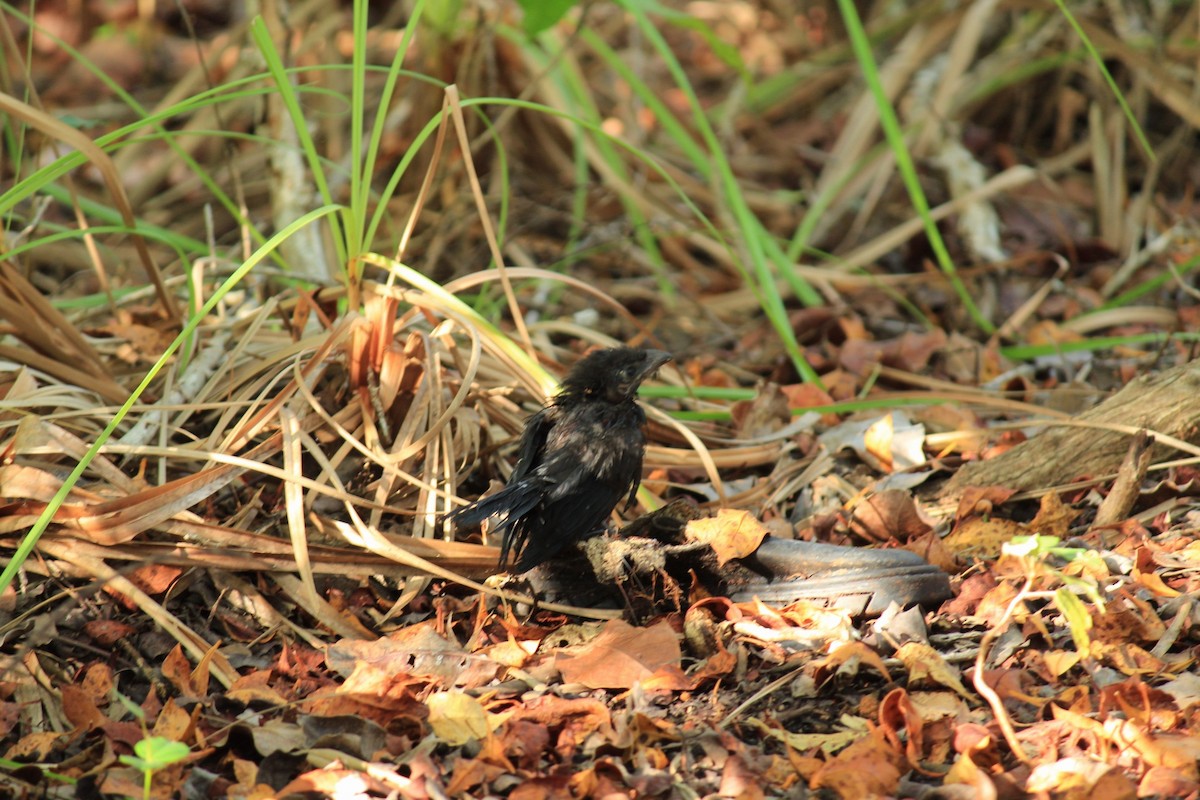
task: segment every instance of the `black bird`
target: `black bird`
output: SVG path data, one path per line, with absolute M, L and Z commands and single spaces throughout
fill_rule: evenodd
M 641 479 L 645 440 L 643 428 L 647 417 L 634 398 L 640 383 L 672 358 L 668 353 L 656 350 L 620 347 L 595 351 L 577 362 L 563 381 L 559 394 L 544 408 L 526 421 L 515 469 L 503 490 L 447 515 L 458 526 L 475 526 L 490 518 L 502 537 L 499 567 L 506 568 L 510 555 L 514 560 L 513 573 L 526 572 L 572 544 L 602 530 L 606 520 L 622 497 L 632 504 Z

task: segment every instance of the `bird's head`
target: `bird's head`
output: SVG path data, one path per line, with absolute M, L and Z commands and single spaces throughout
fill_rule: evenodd
M 672 359 L 672 355 L 660 350 L 617 347 L 592 352 L 576 363 L 563 381 L 561 394 L 578 397 L 602 398 L 611 403 L 619 403 L 631 399 L 643 381 Z

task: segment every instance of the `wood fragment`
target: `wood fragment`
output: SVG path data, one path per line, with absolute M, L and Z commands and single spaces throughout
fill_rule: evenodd
M 968 486 L 1002 486 L 1019 490 L 1037 489 L 1069 481 L 1082 476 L 1098 476 L 1116 472 L 1127 450 L 1130 433 L 1143 429 L 1155 435 L 1152 458 L 1162 458 L 1169 450 L 1163 440 L 1173 438 L 1194 443 L 1200 430 L 1200 405 L 1195 400 L 1200 394 L 1200 361 L 1193 361 L 1159 373 L 1145 375 L 1131 382 L 1113 396 L 1064 425 L 1054 427 L 991 460 L 966 465 L 948 481 L 939 494 L 942 498 L 959 496 Z
M 1128 517 L 1138 497 L 1140 485 L 1145 476 L 1150 463 L 1154 438 L 1143 430 L 1130 442 L 1129 449 L 1119 470 L 1117 478 L 1098 509 L 1093 526 L 1098 527 L 1119 523 Z

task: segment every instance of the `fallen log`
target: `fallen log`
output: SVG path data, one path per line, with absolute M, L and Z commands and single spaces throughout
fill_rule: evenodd
M 1082 477 L 1094 477 L 1116 473 L 1128 449 L 1131 436 L 1144 429 L 1155 437 L 1154 460 L 1160 460 L 1182 448 L 1193 454 L 1200 429 L 1200 363 L 1199 359 L 1165 371 L 1140 376 L 1100 404 L 1068 420 L 1051 422 L 1046 430 L 995 458 L 965 465 L 946 484 L 938 494 L 943 499 L 960 495 L 968 486 L 1002 486 L 1018 490 L 1030 490 L 1069 482 Z

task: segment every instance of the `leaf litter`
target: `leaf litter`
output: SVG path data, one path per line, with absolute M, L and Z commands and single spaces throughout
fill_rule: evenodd
M 0 607 L 0 735 L 5 793 L 15 796 L 141 796 L 152 763 L 151 795 L 485 797 L 1197 797 L 1196 515 L 1189 412 L 1191 339 L 1198 319 L 1184 274 L 1194 267 L 1191 146 L 1179 136 L 1198 122 L 1181 79 L 1123 36 L 1153 30 L 1167 60 L 1186 59 L 1175 9 L 1107 9 L 1078 23 L 1144 104 L 1159 160 L 1149 166 L 1126 153 L 1125 119 L 1091 74 L 1064 71 L 1059 81 L 1009 81 L 1012 68 L 1077 46 L 1063 17 L 1017 20 L 1009 38 L 982 38 L 995 3 L 956 11 L 887 39 L 898 107 L 909 123 L 944 233 L 999 333 L 981 337 L 936 271 L 877 142 L 867 95 L 842 88 L 859 75 L 825 9 L 794 9 L 794 28 L 765 5 L 690 6 L 703 25 L 661 27 L 723 123 L 729 161 L 755 214 L 784 242 L 801 226 L 798 183 L 825 205 L 807 240 L 837 260 L 794 273 L 819 287 L 827 305 L 784 312 L 823 388 L 802 383 L 726 242 L 692 220 L 667 179 L 715 219 L 724 211 L 709 179 L 684 168 L 630 178 L 586 152 L 598 181 L 585 198 L 591 229 L 581 236 L 552 169 L 577 162 L 550 118 L 523 114 L 506 132 L 520 222 L 504 246 L 510 269 L 483 271 L 488 252 L 500 253 L 467 176 L 497 166 L 485 149 L 445 156 L 432 193 L 404 179 L 392 211 L 415 222 L 402 259 L 373 258 L 359 313 L 343 310 L 341 286 L 300 290 L 267 270 L 218 306 L 176 373 L 159 379 L 66 497 Z M 3 448 L 0 546 L 9 558 L 111 416 L 173 337 L 183 275 L 157 276 L 168 249 L 101 233 L 103 251 L 47 242 L 3 266 Z M 448 541 L 437 519 L 511 469 L 511 438 L 586 345 L 648 342 L 675 351 L 680 370 L 662 374 L 652 407 L 646 478 L 628 547 L 605 568 L 620 590 L 578 605 L 487 584 L 497 553 L 489 541 Z M 662 542 L 681 527 L 724 563 L 744 557 L 767 534 L 858 546 L 905 546 L 954 575 L 957 596 L 924 620 L 893 613 L 871 624 L 805 602 L 782 608 L 724 598 L 709 573 L 672 570 L 692 544 Z M 117 149 L 125 190 L 109 201 L 188 237 L 217 237 L 233 262 L 242 230 L 228 207 L 199 216 L 199 184 L 150 136 Z M 32 76 L 47 101 L 86 115 L 89 139 L 108 127 L 104 75 L 133 92 L 146 72 L 86 25 L 57 29 L 102 66 L 94 73 L 43 41 L 27 71 L 5 47 L 9 74 Z M 533 65 L 530 53 L 483 25 L 476 52 L 424 46 L 417 67 L 456 78 L 464 98 L 514 90 L 488 64 Z M 198 78 L 196 51 L 234 80 L 245 41 L 202 30 L 198 52 L 164 18 L 140 29 L 112 8 L 104 22 L 145 37 L 168 68 L 157 79 Z M 648 149 L 669 140 L 660 110 L 616 102 L 631 85 L 592 48 L 582 64 L 612 125 Z M 83 203 L 51 205 L 7 225 L 10 249 L 41 226 L 71 227 Z M 41 132 L 30 153 L 75 140 L 47 114 L 8 105 Z M 264 208 L 268 180 L 250 147 L 225 151 Z M 383 138 L 384 157 L 397 159 L 416 138 L 414 113 Z M 76 175 L 91 202 L 117 172 L 100 159 Z M 102 263 L 150 265 L 153 291 L 123 291 L 146 278 L 122 266 L 114 294 Z M 729 58 L 775 79 L 730 91 Z M 595 29 L 611 36 L 630 23 L 616 8 L 589 9 Z M 217 127 L 250 132 L 254 113 L 231 104 Z M 338 47 L 304 16 L 291 21 L 302 40 Z M 660 228 L 658 261 L 637 240 L 640 224 Z M 1128 437 L 1145 427 L 1156 444 L 1127 459 Z M 313 125 L 337 145 L 336 114 L 316 114 Z M 474 294 L 511 313 L 486 316 L 460 298 Z M 665 109 L 684 112 L 686 99 L 664 82 Z M 408 96 L 411 108 L 440 106 L 437 91 Z M 394 32 L 385 20 L 370 32 L 376 49 Z M 108 301 L 61 307 L 51 301 L 99 296 Z M 531 266 L 570 259 L 568 275 Z M 1139 304 L 1103 305 L 1131 288 Z M 221 163 L 195 139 L 187 153 Z M 651 54 L 614 35 L 637 61 Z M 52 3 L 40 24 L 68 18 Z M 1082 351 L 1100 333 L 1120 341 Z M 683 497 L 689 510 L 654 517 Z M 1128 385 L 1117 405 L 1096 402 Z

